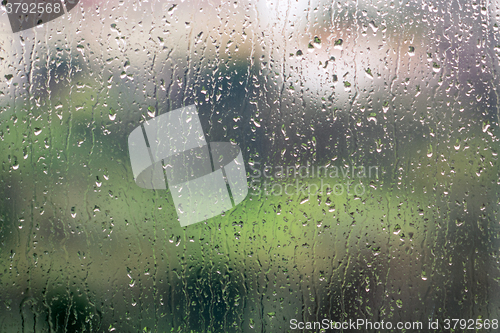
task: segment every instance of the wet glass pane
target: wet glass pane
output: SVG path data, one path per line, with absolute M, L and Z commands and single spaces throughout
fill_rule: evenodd
M 500 3 L 455 1 L 189 1 L 7 0 L 0 5 L 0 332 L 292 332 L 296 331 L 401 332 L 497 331 L 500 318 L 499 133 Z

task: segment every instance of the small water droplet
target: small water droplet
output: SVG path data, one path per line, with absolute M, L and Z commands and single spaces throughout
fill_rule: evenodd
M 435 62 L 433 62 L 433 66 L 431 67 L 433 67 L 433 71 L 435 72 L 439 72 L 440 70 L 440 65 Z

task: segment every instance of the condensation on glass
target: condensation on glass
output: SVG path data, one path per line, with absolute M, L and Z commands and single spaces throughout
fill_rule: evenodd
M 392 2 L 351 1 L 343 2 L 311 1 L 178 1 L 81 1 L 71 10 L 47 23 L 15 33 L 4 30 L 0 37 L 0 332 L 286 332 L 297 322 L 366 320 L 392 322 L 422 322 L 425 330 L 429 321 L 452 319 L 500 319 L 499 224 L 499 60 L 499 2 L 396 1 Z M 207 220 L 181 227 L 170 188 L 142 188 L 134 180 L 128 138 L 132 132 L 166 113 L 195 104 L 206 142 L 224 142 L 240 148 L 248 185 L 248 196 L 233 208 Z M 212 153 L 212 167 L 222 160 Z M 169 172 L 165 162 L 159 172 Z M 0 8 L 5 19 L 5 2 Z

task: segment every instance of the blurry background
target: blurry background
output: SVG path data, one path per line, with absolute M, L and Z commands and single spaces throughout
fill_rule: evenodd
M 316 1 L 81 1 L 75 9 L 61 18 L 18 34 L 0 34 L 0 332 L 287 332 L 291 318 L 301 321 L 357 319 L 428 322 L 428 318 L 500 318 L 499 221 L 498 103 L 500 39 L 497 22 L 500 15 L 498 2 L 395 1 L 391 2 L 356 1 L 338 2 Z M 324 193 L 306 197 L 302 195 L 264 195 L 258 188 L 233 210 L 204 222 L 180 228 L 169 191 L 144 190 L 134 184 L 126 137 L 140 123 L 165 112 L 196 103 L 207 141 L 232 141 L 241 147 L 248 171 L 267 166 L 378 166 L 378 177 L 365 178 L 323 179 L 332 187 L 340 181 L 361 182 L 367 190 L 361 195 Z M 295 183 L 295 178 L 276 180 L 282 184 Z M 322 181 L 318 177 L 306 180 L 311 184 Z

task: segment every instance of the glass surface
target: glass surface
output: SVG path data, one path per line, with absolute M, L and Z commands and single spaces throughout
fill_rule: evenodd
M 497 331 L 500 318 L 499 133 L 500 5 L 498 1 L 228 1 L 62 1 L 62 15 L 19 14 L 20 23 L 14 27 L 11 19 L 17 3 L 8 0 L 0 5 L 0 332 L 321 332 L 419 331 L 424 332 Z M 31 2 L 46 11 L 49 2 L 18 0 L 20 11 Z

